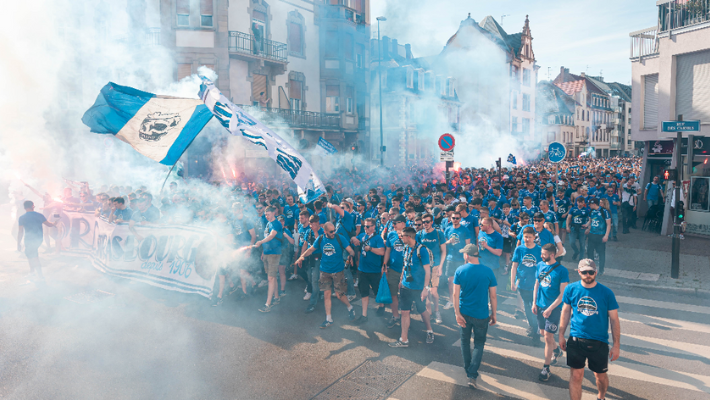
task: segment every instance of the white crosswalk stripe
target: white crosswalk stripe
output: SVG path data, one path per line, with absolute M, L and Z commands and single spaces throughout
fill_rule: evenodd
M 710 364 L 710 346 L 706 345 L 710 334 L 710 324 L 688 321 L 679 313 L 675 314 L 679 319 L 667 318 L 668 310 L 679 312 L 699 314 L 694 320 L 704 321 L 702 314 L 710 314 L 710 307 L 622 296 L 616 296 L 621 308 L 619 314 L 622 326 L 621 346 L 621 358 L 609 364 L 609 375 L 611 379 L 610 392 L 614 387 L 614 379 L 639 381 L 646 385 L 656 385 L 674 390 L 692 391 L 700 396 L 710 395 L 710 377 L 683 365 L 687 360 L 705 365 Z M 489 329 L 482 362 L 486 363 L 486 353 L 511 360 L 543 364 L 543 348 L 534 346 L 531 340 L 525 336 L 527 321 L 513 318 L 512 313 L 518 302 L 513 296 L 499 302 L 498 323 Z M 539 382 L 536 375 L 524 377 L 508 376 L 500 373 L 487 371 L 482 368 L 478 381 L 480 389 L 499 395 L 523 399 L 568 399 L 570 394 L 566 388 Z M 419 372 L 416 376 L 460 386 L 467 386 L 467 378 L 462 366 L 433 362 Z M 568 369 L 565 356 L 561 356 L 556 367 Z M 582 399 L 596 399 L 596 392 L 586 391 Z M 675 361 L 676 370 L 662 362 L 669 359 Z M 653 362 L 639 361 L 639 357 L 657 360 Z M 679 338 L 690 338 L 696 342 L 686 342 Z M 452 346 L 460 347 L 459 339 Z M 510 340 L 511 334 L 518 338 Z M 665 317 L 655 316 L 658 312 Z M 625 307 L 633 311 L 624 311 Z

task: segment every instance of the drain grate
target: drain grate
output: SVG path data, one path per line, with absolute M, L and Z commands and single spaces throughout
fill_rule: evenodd
M 107 292 L 99 290 L 95 290 L 93 291 L 81 292 L 76 294 L 65 297 L 65 299 L 79 304 L 90 304 L 98 302 L 106 298 L 115 296 L 114 294 Z
M 380 362 L 366 361 L 354 370 L 341 378 L 325 389 L 312 399 L 317 400 L 346 399 L 351 400 L 379 400 L 387 398 L 390 394 L 414 374 L 414 372 L 409 371 Z

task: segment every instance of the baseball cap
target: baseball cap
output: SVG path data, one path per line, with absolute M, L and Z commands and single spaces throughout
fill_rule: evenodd
M 599 205 L 600 203 L 599 199 L 594 197 L 593 197 L 589 199 L 589 204 L 594 204 Z
M 406 223 L 406 217 L 400 214 L 401 215 L 397 215 L 393 220 L 393 222 L 398 223 L 396 222 L 401 222 Z
M 459 250 L 460 253 L 467 254 L 470 256 L 478 257 L 479 256 L 479 252 L 478 245 L 476 244 L 467 244 L 463 249 Z
M 585 271 L 589 270 L 593 271 L 597 271 L 597 267 L 595 263 L 592 259 L 583 259 L 579 261 L 578 268 L 579 271 Z
M 551 183 L 547 183 L 546 187 L 553 187 L 555 186 Z

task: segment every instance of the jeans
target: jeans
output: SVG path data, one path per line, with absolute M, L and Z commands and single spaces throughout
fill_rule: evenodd
M 630 205 L 629 202 L 622 202 L 622 221 L 623 233 L 629 233 L 629 228 L 635 224 L 635 221 L 633 217 L 634 211 L 634 206 Z
M 571 247 L 575 254 L 578 254 L 579 258 L 582 259 L 584 258 L 586 245 L 586 236 L 585 229 L 581 226 L 576 226 L 572 225 L 570 233 L 570 237 Z M 577 242 L 579 242 L 579 247 L 577 246 Z
M 590 234 L 589 237 L 588 254 L 591 259 L 594 254 L 594 250 L 599 256 L 599 273 L 604 273 L 605 259 L 606 243 L 603 242 L 604 235 L 596 234 Z
M 518 288 L 518 291 L 523 301 L 524 308 L 524 312 L 528 322 L 531 331 L 534 336 L 539 336 L 537 319 L 536 315 L 532 313 L 533 297 L 533 290 L 527 290 Z
M 462 315 L 466 322 L 466 328 L 459 327 L 460 331 L 461 345 L 465 371 L 469 378 L 477 378 L 479 368 L 481 363 L 487 332 L 489 325 L 489 318 L 482 319 L 478 319 L 464 315 Z M 470 342 L 473 330 L 474 348 L 472 353 Z
M 307 289 L 306 287 L 307 292 L 312 294 L 311 271 L 313 261 L 310 255 L 303 263 L 301 268 L 297 268 L 297 273 L 303 280 L 307 282 Z
M 355 289 L 354 286 L 354 280 L 352 272 L 351 267 L 346 265 L 344 272 L 347 284 L 347 296 L 351 296 L 356 295 Z
M 647 200 L 648 206 L 649 208 L 659 204 L 660 203 L 659 199 L 649 199 Z
M 612 237 L 616 238 L 617 236 L 618 227 L 619 219 L 618 213 L 612 213 L 611 216 L 612 224 L 611 237 Z
M 319 282 L 320 278 L 320 258 L 314 260 L 310 271 L 311 277 L 312 296 L 309 301 L 309 305 L 315 307 L 320 296 Z

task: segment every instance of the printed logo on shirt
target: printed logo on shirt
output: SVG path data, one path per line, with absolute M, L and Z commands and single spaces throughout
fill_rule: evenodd
M 586 296 L 581 298 L 578 302 L 577 307 L 578 312 L 586 316 L 592 316 L 598 313 L 598 309 L 597 304 L 594 299 L 588 296 Z
M 396 252 L 403 252 L 405 249 L 404 243 L 400 240 L 398 239 L 395 243 L 393 247 Z
M 452 240 L 451 244 L 455 245 L 460 243 L 459 235 L 455 233 L 453 233 L 450 238 L 452 239 Z
M 526 267 L 534 267 L 537 263 L 536 259 L 533 255 L 529 254 L 526 254 L 522 259 L 522 264 Z
M 551 285 L 551 279 L 550 274 L 548 274 L 540 281 L 540 285 L 543 287 L 550 287 Z
M 323 247 L 323 254 L 326 256 L 332 256 L 336 253 L 335 248 L 332 244 L 328 243 L 326 243 Z

